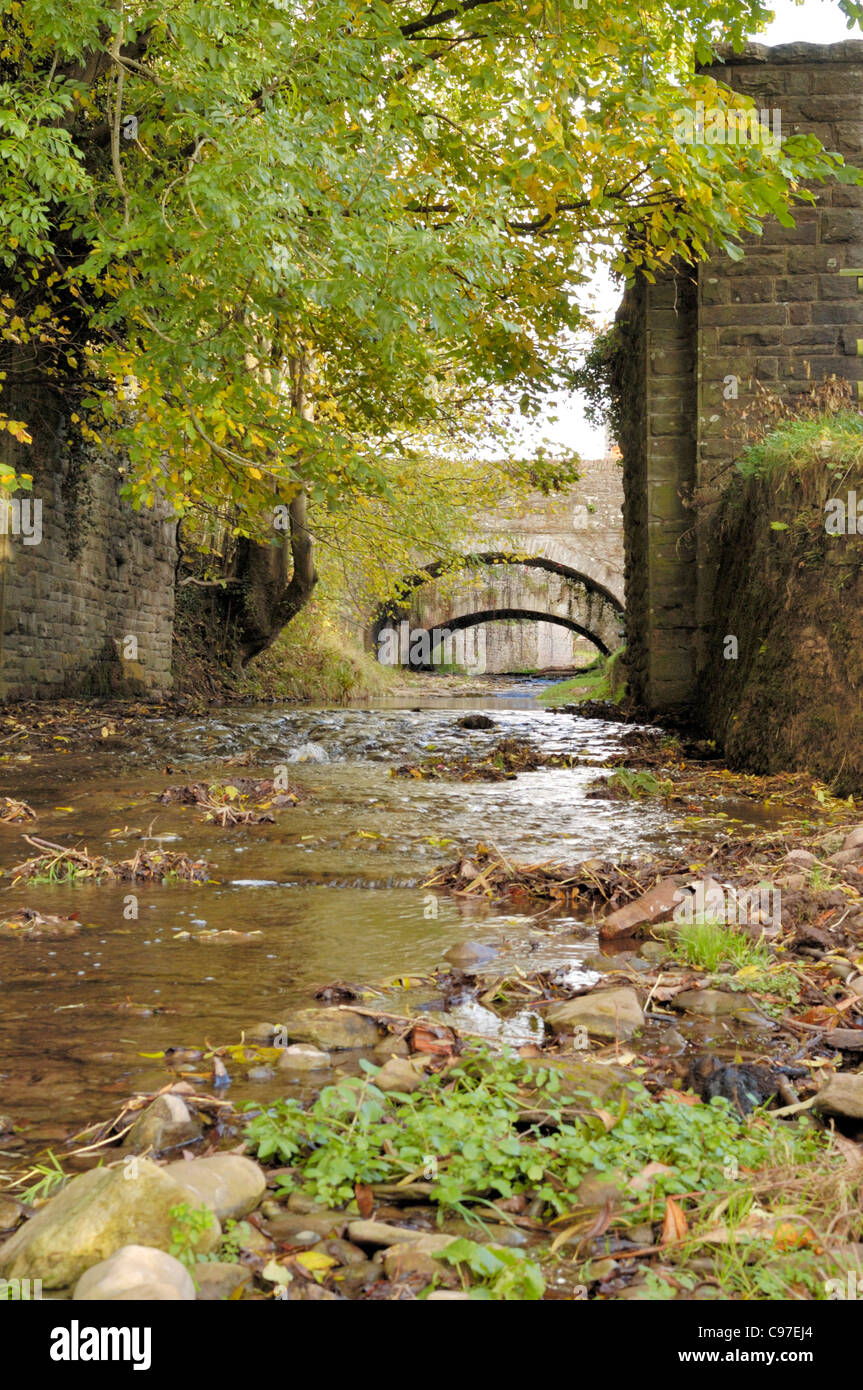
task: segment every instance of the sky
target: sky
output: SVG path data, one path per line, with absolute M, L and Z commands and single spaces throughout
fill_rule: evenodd
M 798 5 L 791 0 L 774 0 L 774 21 L 764 30 L 753 36 L 754 41 L 771 45 L 799 41 L 823 44 L 850 39 L 863 39 L 863 32 L 858 28 L 848 29 L 846 20 L 834 0 L 806 0 Z M 601 457 L 605 451 L 604 432 L 591 426 L 584 417 L 583 402 L 575 395 L 558 401 L 557 422 L 543 427 L 542 436 L 575 450 L 585 458 Z M 599 314 L 607 321 L 611 319 L 619 302 L 620 292 L 607 278 L 592 285 L 593 300 Z

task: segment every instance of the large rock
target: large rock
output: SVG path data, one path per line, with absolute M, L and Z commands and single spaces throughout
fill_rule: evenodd
M 552 1006 L 545 1015 L 546 1021 L 555 1033 L 572 1033 L 584 1028 L 589 1035 L 605 1038 L 630 1038 L 644 1023 L 644 1017 L 635 991 L 627 987 L 595 992 Z
M 753 1013 L 754 1007 L 752 1000 L 744 993 L 709 989 L 692 989 L 681 991 L 671 1001 L 672 1007 L 679 1010 L 695 1013 L 708 1017 L 727 1016 L 739 1016 Z
M 141 1245 L 127 1245 L 86 1271 L 77 1282 L 73 1295 L 74 1301 L 193 1301 L 196 1295 L 193 1281 L 188 1271 L 179 1260 L 159 1249 Z
M 294 1011 L 285 1017 L 284 1024 L 290 1042 L 308 1043 L 323 1050 L 342 1050 L 373 1047 L 380 1041 L 380 1031 L 375 1021 L 364 1015 L 336 1008 L 311 1008 Z
M 329 1053 L 309 1044 L 296 1043 L 284 1048 L 279 1061 L 279 1069 L 295 1073 L 301 1073 L 324 1070 L 332 1066 L 332 1060 Z
M 863 1074 L 855 1073 L 841 1073 L 832 1075 L 818 1092 L 815 1099 L 814 1108 L 823 1113 L 863 1120 Z
M 480 942 L 466 941 L 450 947 L 444 954 L 449 963 L 462 970 L 469 970 L 474 967 L 488 963 L 496 957 L 498 953 L 495 948 Z
M 622 1067 L 592 1061 L 576 1052 L 568 1055 L 550 1055 L 534 1060 L 534 1066 L 555 1070 L 560 1080 L 560 1090 L 555 1098 L 560 1099 L 560 1094 L 571 1096 L 583 1092 L 600 1099 L 607 1099 L 620 1094 L 625 1087 L 633 1085 L 633 1076 Z
M 675 879 L 665 878 L 635 900 L 612 912 L 601 922 L 599 930 L 600 940 L 606 940 L 634 935 L 643 931 L 653 923 L 669 918 L 686 896 Z
M 136 1120 L 125 1140 L 124 1147 L 134 1154 L 149 1151 L 156 1153 L 179 1146 L 200 1137 L 200 1127 L 181 1097 L 170 1092 L 159 1096 Z
M 348 1235 L 350 1240 L 356 1244 L 389 1247 L 399 1244 L 413 1244 L 429 1233 L 419 1230 L 405 1228 L 374 1220 L 355 1220 L 348 1223 Z
M 262 1200 L 266 1190 L 266 1178 L 258 1164 L 243 1156 L 234 1154 L 218 1154 L 212 1156 L 168 1164 L 163 1171 L 175 1180 L 187 1193 L 191 1204 L 207 1204 L 221 1221 L 240 1218 L 254 1211 Z
M 851 830 L 846 836 L 841 847 L 843 851 L 863 849 L 863 826 L 858 826 Z
M 73 1285 L 86 1270 L 128 1245 L 140 1244 L 168 1251 L 172 1242 L 172 1208 L 184 1205 L 200 1206 L 180 1184 L 149 1159 L 139 1158 L 135 1165 L 93 1169 L 73 1179 L 66 1187 L 0 1247 L 0 1278 L 40 1278 L 48 1290 Z M 199 1253 L 209 1253 L 221 1240 L 221 1228 L 215 1216 L 211 1227 L 202 1232 L 195 1247 Z
M 423 1067 L 406 1058 L 390 1057 L 374 1077 L 374 1083 L 381 1091 L 409 1093 L 419 1088 L 423 1083 L 426 1074 Z

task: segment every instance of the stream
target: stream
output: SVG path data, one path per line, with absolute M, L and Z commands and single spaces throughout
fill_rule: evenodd
M 72 940 L 0 940 L 0 1111 L 12 1116 L 29 1141 L 55 1142 L 116 1111 L 131 1092 L 157 1090 L 171 1078 L 159 1054 L 165 1049 L 236 1043 L 254 1023 L 278 1020 L 281 1009 L 312 1004 L 315 989 L 336 980 L 374 986 L 434 969 L 450 946 L 469 939 L 496 947 L 501 970 L 553 968 L 583 974 L 598 945 L 591 925 L 554 908 L 514 914 L 474 899 L 432 894 L 423 885 L 436 869 L 485 842 L 516 863 L 573 862 L 592 857 L 624 859 L 681 847 L 687 837 L 681 821 L 657 802 L 587 800 L 586 789 L 600 774 L 595 767 L 545 768 L 496 784 L 392 778 L 390 768 L 436 751 L 480 752 L 504 737 L 524 738 L 541 748 L 600 760 L 620 751 L 623 726 L 544 709 L 535 700 L 543 682 L 515 680 L 499 693 L 454 699 L 436 695 L 432 676 L 426 693 L 361 707 L 224 709 L 198 719 L 152 719 L 140 739 L 110 739 L 91 753 L 57 751 L 4 762 L 2 792 L 28 801 L 38 815 L 34 834 L 114 859 L 129 858 L 141 844 L 159 843 L 209 861 L 213 882 L 136 886 L 124 884 L 3 886 L 0 898 L 4 914 L 27 906 L 45 913 L 76 914 L 86 928 Z M 205 822 L 195 807 L 156 804 L 165 787 L 193 781 L 231 782 L 232 776 L 271 776 L 284 763 L 303 801 L 278 813 L 275 823 L 225 828 Z M 518 1043 L 536 1038 L 538 1019 L 527 1010 L 504 1019 L 472 1001 L 445 1015 L 458 1028 Z M 285 1076 L 251 1080 L 238 1071 L 225 1094 L 235 1103 L 285 1093 Z M 28 826 L 0 825 L 0 867 L 5 869 L 34 853 L 21 838 Z M 196 932 L 228 929 L 262 935 L 230 944 L 197 941 Z M 388 991 L 381 1008 L 404 1012 L 417 1007 L 418 991 Z M 456 720 L 482 710 L 496 721 L 492 730 L 464 731 Z

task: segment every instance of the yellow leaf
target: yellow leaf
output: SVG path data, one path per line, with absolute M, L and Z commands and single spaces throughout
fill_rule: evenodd
M 325 1271 L 334 1266 L 339 1262 L 332 1257 L 321 1252 L 311 1250 L 302 1253 L 296 1257 L 296 1262 L 309 1271 Z

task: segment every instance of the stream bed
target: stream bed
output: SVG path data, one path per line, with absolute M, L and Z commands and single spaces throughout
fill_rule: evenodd
M 88 1121 L 110 1116 L 133 1091 L 154 1091 L 171 1079 L 160 1054 L 166 1049 L 238 1043 L 244 1030 L 289 1008 L 312 1004 L 315 989 L 337 979 L 371 987 L 433 970 L 450 947 L 469 938 L 495 947 L 501 968 L 586 970 L 597 941 L 591 925 L 556 909 L 512 914 L 482 901 L 429 892 L 424 885 L 436 869 L 485 843 L 516 863 L 631 857 L 679 849 L 687 837 L 680 820 L 657 800 L 625 802 L 587 798 L 597 767 L 547 768 L 498 783 L 394 779 L 389 769 L 436 752 L 481 753 L 502 738 L 527 739 L 545 752 L 573 754 L 597 762 L 621 751 L 622 725 L 545 710 L 535 700 L 542 683 L 519 680 L 493 695 L 454 699 L 437 696 L 430 677 L 427 693 L 364 707 L 225 709 L 197 719 L 154 718 L 136 740 L 110 738 L 94 751 L 41 753 L 3 763 L 0 791 L 28 801 L 39 817 L 31 826 L 0 825 L 0 867 L 6 869 L 34 853 L 21 837 L 28 830 L 48 840 L 119 860 L 157 844 L 208 860 L 213 881 L 144 886 L 25 884 L 0 889 L 3 914 L 27 907 L 51 914 L 76 914 L 86 929 L 72 939 L 0 941 L 0 1112 L 10 1115 L 30 1143 L 63 1140 Z M 224 828 L 204 821 L 196 807 L 157 804 L 165 787 L 194 781 L 229 782 L 233 776 L 272 777 L 281 766 L 302 799 L 268 823 Z M 504 1020 L 475 1002 L 448 1014 L 448 1021 L 468 1031 L 521 1043 L 535 1037 L 539 1020 L 527 1010 Z M 234 1103 L 284 1093 L 284 1079 L 251 1081 L 238 1073 L 226 1094 Z M 196 934 L 213 929 L 262 933 L 246 942 L 200 941 Z M 464 730 L 457 720 L 480 710 L 495 720 L 491 730 Z M 730 812 L 745 822 L 748 813 L 738 805 Z

